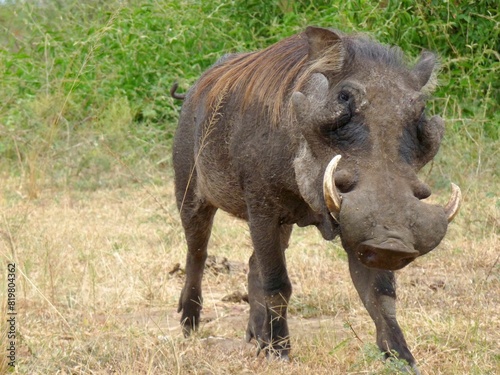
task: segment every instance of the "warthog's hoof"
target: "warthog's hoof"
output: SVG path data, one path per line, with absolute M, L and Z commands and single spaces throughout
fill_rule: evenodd
M 268 342 L 272 340 L 264 340 L 259 337 L 256 337 L 255 333 L 248 327 L 246 334 L 246 342 L 250 342 L 254 338 L 257 342 L 257 349 L 256 356 L 259 356 L 263 350 L 268 360 L 281 360 L 286 362 L 290 362 L 289 354 L 290 348 L 289 339 L 287 338 L 285 339 L 275 340 L 271 343 Z

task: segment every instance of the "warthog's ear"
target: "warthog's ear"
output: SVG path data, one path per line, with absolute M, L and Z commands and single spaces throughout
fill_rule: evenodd
M 308 55 L 311 60 L 316 61 L 313 65 L 315 71 L 323 72 L 330 71 L 337 72 L 341 70 L 343 64 L 345 52 L 342 40 L 340 34 L 332 30 L 324 28 L 310 26 L 306 28 L 305 33 L 308 39 L 309 47 L 309 51 Z
M 422 51 L 420 58 L 413 69 L 413 73 L 416 78 L 421 89 L 426 87 L 426 91 L 432 91 L 436 83 L 435 81 L 436 79 L 434 73 L 437 67 L 437 56 L 433 53 L 429 51 Z

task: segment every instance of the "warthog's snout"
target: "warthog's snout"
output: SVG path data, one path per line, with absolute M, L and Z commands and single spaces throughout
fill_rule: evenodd
M 335 179 L 335 175 L 343 176 L 336 170 L 341 158 L 337 154 L 329 163 L 324 173 L 323 188 L 325 202 L 331 214 L 341 227 L 341 236 L 344 247 L 352 250 L 365 267 L 387 270 L 397 270 L 403 268 L 418 257 L 427 253 L 438 245 L 446 233 L 447 225 L 455 216 L 459 208 L 461 195 L 458 187 L 452 183 L 452 193 L 448 204 L 443 207 L 422 202 L 417 196 L 428 196 L 431 192 L 421 183 L 415 184 L 415 178 L 407 178 L 403 175 L 386 172 L 391 168 L 381 168 L 375 173 L 365 172 L 364 180 L 352 189 L 345 192 L 339 191 Z M 415 185 L 419 187 L 415 192 Z

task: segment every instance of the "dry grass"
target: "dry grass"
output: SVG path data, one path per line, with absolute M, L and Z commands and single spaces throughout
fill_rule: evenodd
M 18 267 L 18 332 L 16 373 L 29 374 L 366 374 L 394 374 L 390 364 L 382 364 L 374 347 L 374 327 L 351 284 L 343 251 L 337 243 L 325 243 L 314 228 L 295 229 L 288 255 L 289 268 L 294 288 L 290 309 L 290 322 L 293 350 L 291 363 L 268 362 L 264 357 L 255 357 L 256 347 L 243 341 L 249 307 L 243 302 L 222 302 L 224 295 L 246 290 L 246 265 L 251 246 L 246 224 L 221 213 L 217 217 L 210 245 L 211 254 L 229 259 L 230 272 L 221 267 L 208 270 L 204 279 L 205 303 L 202 326 L 196 337 L 184 339 L 180 331 L 176 306 L 183 279 L 182 270 L 170 273 L 178 262 L 183 267 L 185 249 L 184 240 L 174 202 L 171 180 L 163 184 L 90 192 L 43 190 L 37 200 L 27 200 L 20 194 L 12 178 L 5 178 L 0 204 L 0 256 L 2 260 L 0 287 L 4 296 L 7 262 L 14 260 Z M 399 272 L 399 318 L 423 374 L 495 374 L 500 372 L 500 316 L 499 215 L 495 197 L 465 188 L 465 205 L 440 248 Z

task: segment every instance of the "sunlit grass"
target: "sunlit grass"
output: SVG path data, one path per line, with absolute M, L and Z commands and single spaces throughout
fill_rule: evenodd
M 45 190 L 37 200 L 9 200 L 1 205 L 2 231 L 0 256 L 4 265 L 11 258 L 18 264 L 19 285 L 17 295 L 20 340 L 17 347 L 20 373 L 76 372 L 81 373 L 180 373 L 293 373 L 390 373 L 392 364 L 383 365 L 373 345 L 375 330 L 351 283 L 344 255 L 337 242 L 325 243 L 314 228 L 297 228 L 287 251 L 288 265 L 294 289 L 289 315 L 293 357 L 291 364 L 278 364 L 255 358 L 256 348 L 243 342 L 249 310 L 247 303 L 222 302 L 223 297 L 236 291 L 246 292 L 246 262 L 251 252 L 248 232 L 243 222 L 219 212 L 210 245 L 210 254 L 228 258 L 231 265 L 230 273 L 207 271 L 204 280 L 204 304 L 200 333 L 193 338 L 184 339 L 180 330 L 176 308 L 183 277 L 184 241 L 173 198 L 171 182 L 160 185 L 149 184 L 89 192 Z M 466 203 L 444 242 L 434 251 L 398 273 L 399 319 L 424 374 L 447 374 L 451 373 L 494 374 L 498 367 L 500 266 L 498 260 L 498 211 L 492 208 L 493 198 L 484 197 L 480 200 Z M 490 216 L 491 225 L 471 234 L 461 229 L 468 216 L 472 221 L 484 214 Z M 15 178 L 5 186 L 15 189 Z M 171 272 L 181 262 L 181 271 Z

